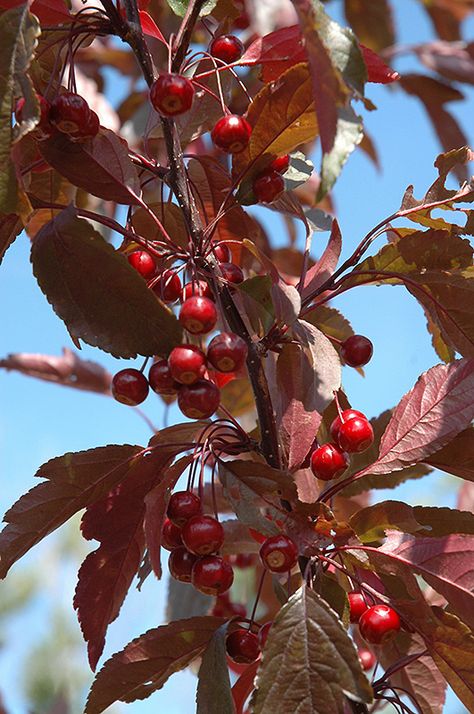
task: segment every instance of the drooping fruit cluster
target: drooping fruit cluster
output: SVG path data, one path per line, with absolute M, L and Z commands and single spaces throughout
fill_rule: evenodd
M 233 581 L 233 570 L 231 565 L 218 553 L 224 541 L 224 529 L 217 519 L 212 516 L 203 514 L 201 500 L 191 490 L 173 492 L 170 498 L 167 510 L 167 520 L 164 525 L 162 537 L 167 539 L 167 544 L 176 543 L 171 550 L 168 563 L 171 576 L 181 582 L 192 583 L 196 589 L 208 595 L 219 596 L 229 590 Z M 172 540 L 170 537 L 171 527 L 168 522 L 174 526 Z M 178 545 L 178 533 L 182 543 Z
M 369 606 L 363 594 L 358 591 L 353 591 L 348 593 L 350 622 L 354 624 L 358 623 L 361 636 L 370 644 L 381 644 L 395 635 L 401 629 L 401 623 L 399 615 L 390 605 L 380 604 Z M 373 666 L 373 659 L 369 665 L 367 657 L 367 667 L 363 667 L 369 669 Z
M 64 133 L 73 141 L 81 142 L 93 138 L 98 134 L 100 127 L 99 117 L 89 106 L 86 100 L 80 95 L 73 92 L 66 91 L 55 97 L 51 103 L 42 96 L 37 95 L 40 111 L 40 117 L 32 135 L 37 139 L 41 140 L 49 138 L 57 131 Z M 25 99 L 21 98 L 17 102 L 15 108 L 15 118 L 20 123 L 24 120 Z
M 327 481 L 337 478 L 342 475 L 349 465 L 348 453 L 361 453 L 370 447 L 374 439 L 374 435 L 372 427 L 366 416 L 361 412 L 350 408 L 341 412 L 333 421 L 330 428 L 330 433 L 334 443 L 327 443 L 315 448 L 310 457 L 310 462 L 313 473 L 320 480 Z
M 285 189 L 285 184 L 282 176 L 287 170 L 289 166 L 289 155 L 284 155 L 273 160 L 267 168 L 256 176 L 253 182 L 253 192 L 258 202 L 265 203 L 272 203 Z
M 161 73 L 153 83 L 150 89 L 150 99 L 151 103 L 157 112 L 163 116 L 170 117 L 181 115 L 186 112 L 191 108 L 194 96 L 194 87 L 191 81 L 185 77 L 178 74 L 166 73 Z

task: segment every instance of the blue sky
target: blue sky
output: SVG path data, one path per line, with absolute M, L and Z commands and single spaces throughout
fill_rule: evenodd
M 104 397 L 62 388 L 0 371 L 0 509 L 3 513 L 24 491 L 32 487 L 34 473 L 43 462 L 62 453 L 112 443 L 145 443 L 150 436 L 144 423 L 134 411 Z M 407 184 L 414 183 L 416 196 L 421 196 L 435 177 L 434 160 L 440 149 L 420 103 L 398 90 L 369 85 L 368 94 L 380 110 L 365 115 L 367 129 L 376 143 L 383 169 L 379 174 L 361 150 L 354 153 L 333 192 L 347 255 L 371 227 L 398 207 Z M 372 416 L 396 404 L 420 373 L 439 361 L 432 349 L 421 307 L 400 287 L 357 288 L 333 303 L 350 319 L 355 330 L 370 337 L 375 347 L 372 362 L 367 366 L 365 380 L 349 368 L 344 368 L 344 386 L 353 405 Z M 0 357 L 11 352 L 33 352 L 59 354 L 63 346 L 71 346 L 68 334 L 47 303 L 31 274 L 28 239 L 22 235 L 8 252 L 0 271 L 1 322 Z M 42 594 L 24 616 L 12 620 L 7 629 L 5 647 L 0 653 L 0 687 L 11 714 L 24 714 L 26 710 L 20 694 L 21 657 L 48 631 L 53 603 L 60 602 L 75 624 L 71 601 L 76 579 L 70 566 L 57 570 L 54 535 L 15 567 L 18 572 L 28 564 L 40 565 L 43 582 Z M 163 622 L 166 585 L 149 578 L 141 593 L 131 592 L 118 621 L 109 628 L 106 657 L 138 634 Z M 195 677 L 187 671 L 173 676 L 163 690 L 148 701 L 136 703 L 122 710 L 140 714 L 159 710 L 172 714 L 189 714 L 194 696 Z M 436 475 L 404 486 L 399 496 L 410 502 L 454 504 L 455 481 Z M 404 0 L 395 4 L 399 36 L 405 43 L 431 39 L 431 28 L 419 2 Z M 469 89 L 467 102 L 451 106 L 469 136 L 469 118 L 474 115 L 474 92 Z M 98 361 L 113 372 L 126 364 L 85 345 L 81 356 Z M 145 410 L 158 427 L 164 418 L 158 399 L 148 398 Z M 278 235 L 280 224 L 270 210 L 258 211 L 272 234 Z M 398 71 L 409 71 L 416 67 L 412 58 L 403 58 L 397 66 Z M 317 234 L 314 241 L 315 256 L 323 249 L 327 234 Z M 463 708 L 451 698 L 445 710 L 449 714 L 462 714 Z M 467 22 L 464 36 L 472 36 L 474 22 Z M 339 4 L 332 3 L 328 8 L 337 18 Z M 394 492 L 381 493 L 379 498 L 392 497 Z

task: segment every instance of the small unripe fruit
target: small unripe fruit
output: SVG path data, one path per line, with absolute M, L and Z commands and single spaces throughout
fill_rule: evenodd
M 200 515 L 202 511 L 202 507 L 200 498 L 190 491 L 188 490 L 174 492 L 169 499 L 167 510 L 167 515 L 171 522 L 181 528 L 185 525 L 188 520 L 196 515 Z
M 354 367 L 360 367 L 366 365 L 371 359 L 373 352 L 373 344 L 367 337 L 360 335 L 352 335 L 341 344 L 340 351 L 342 358 L 347 365 Z
M 257 660 L 260 654 L 260 648 L 258 636 L 246 629 L 241 628 L 231 633 L 227 638 L 226 643 L 226 649 L 227 653 L 235 662 L 243 664 L 249 664 Z
M 198 590 L 208 595 L 217 596 L 229 590 L 233 582 L 233 570 L 230 564 L 225 561 L 222 557 L 214 555 L 209 555 L 198 559 L 194 565 L 192 571 L 192 583 Z
M 284 534 L 280 534 L 266 539 L 260 549 L 260 556 L 264 567 L 272 572 L 288 572 L 296 564 L 298 556 L 298 551 L 294 542 Z
M 192 296 L 183 302 L 179 315 L 179 321 L 186 330 L 192 334 L 205 334 L 211 331 L 214 327 L 217 321 L 217 310 L 214 302 L 208 298 L 197 296 Z
M 314 475 L 321 480 L 328 481 L 339 477 L 348 468 L 348 461 L 345 454 L 334 444 L 327 443 L 314 450 L 311 456 L 311 468 Z
M 178 405 L 184 415 L 191 419 L 206 419 L 213 415 L 219 406 L 220 402 L 220 391 L 218 387 L 208 380 L 202 379 L 191 385 L 183 385 L 179 391 L 178 396 Z
M 207 357 L 209 362 L 215 369 L 225 373 L 239 370 L 245 362 L 248 351 L 247 343 L 239 336 L 233 333 L 223 332 L 212 339 L 208 346 L 207 353 Z
M 214 145 L 227 153 L 234 154 L 242 153 L 247 146 L 251 135 L 252 129 L 247 120 L 240 116 L 236 115 L 227 115 L 218 120 L 211 133 L 211 137 Z
M 182 537 L 185 547 L 191 552 L 197 555 L 209 555 L 218 551 L 221 547 L 224 541 L 224 530 L 222 526 L 216 519 L 211 516 L 205 515 L 198 515 L 188 520 L 182 530 Z
M 174 116 L 182 114 L 190 109 L 193 101 L 194 93 L 194 88 L 192 82 L 186 78 L 180 75 L 163 73 L 153 83 L 150 90 L 150 101 L 157 112 L 164 116 Z
M 192 384 L 203 377 L 206 370 L 206 357 L 202 351 L 197 347 L 191 344 L 187 345 L 185 344 L 174 347 L 169 356 L 168 361 L 171 374 L 174 379 L 181 384 Z
M 398 613 L 388 605 L 380 604 L 369 608 L 361 616 L 359 622 L 359 629 L 362 636 L 369 644 L 381 644 L 391 638 L 400 630 L 401 622 Z
M 244 51 L 244 47 L 239 38 L 233 35 L 223 35 L 218 37 L 214 38 L 209 47 L 209 51 L 210 55 L 217 59 L 219 59 L 227 64 L 230 64 L 237 61 L 242 55 Z
M 143 250 L 136 250 L 129 254 L 127 257 L 129 263 L 144 279 L 150 279 L 155 274 L 156 268 L 156 264 L 152 256 L 147 252 Z
M 112 380 L 111 388 L 113 396 L 117 401 L 130 406 L 135 406 L 143 402 L 148 395 L 149 389 L 149 385 L 147 379 L 140 371 L 133 368 L 128 368 L 120 371 L 115 374 Z

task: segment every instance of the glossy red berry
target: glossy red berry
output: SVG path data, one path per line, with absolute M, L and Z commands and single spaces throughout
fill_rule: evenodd
M 271 203 L 284 191 L 285 187 L 284 180 L 279 172 L 270 170 L 257 176 L 253 182 L 253 191 L 256 199 L 261 203 Z
M 362 593 L 358 591 L 348 592 L 349 607 L 350 611 L 350 623 L 358 623 L 361 616 L 368 608 L 366 602 Z
M 224 243 L 220 242 L 221 243 L 212 243 L 212 251 L 216 259 L 221 263 L 225 263 L 230 262 L 232 257 L 230 248 Z
M 337 442 L 340 426 L 345 422 L 355 417 L 358 417 L 366 419 L 366 416 L 361 412 L 357 410 L 351 409 L 347 409 L 341 412 L 341 416 L 336 417 L 331 424 L 330 429 L 330 433 L 333 440 Z
M 376 658 L 374 654 L 370 650 L 366 649 L 358 649 L 358 656 L 363 670 L 366 671 L 370 670 L 374 667 L 376 662 Z
M 179 391 L 178 396 L 178 405 L 184 415 L 191 419 L 206 419 L 213 415 L 220 403 L 220 390 L 215 384 L 205 379 L 201 379 L 191 385 L 183 385 Z
M 182 297 L 182 301 L 189 299 L 190 297 L 197 296 L 205 297 L 209 299 L 214 300 L 214 295 L 210 286 L 205 280 L 194 280 L 196 281 L 189 282 L 184 285 Z
M 182 547 L 183 544 L 181 536 L 181 529 L 168 519 L 167 517 L 164 522 L 162 530 L 161 545 L 164 548 L 170 551 Z
M 149 383 L 152 390 L 161 395 L 172 395 L 176 394 L 181 385 L 176 382 L 171 373 L 167 359 L 160 359 L 151 366 L 148 377 Z
M 224 530 L 221 524 L 214 517 L 207 515 L 199 515 L 188 520 L 183 528 L 182 535 L 183 543 L 189 551 L 197 555 L 209 555 L 218 551 L 221 547 L 224 541 Z
M 165 116 L 174 116 L 182 114 L 190 109 L 193 101 L 194 93 L 194 88 L 192 82 L 188 79 L 180 75 L 163 73 L 153 83 L 150 90 L 150 101 L 157 112 Z
M 283 174 L 288 170 L 290 162 L 290 158 L 288 154 L 276 158 L 270 163 L 269 167 L 270 169 L 279 173 Z
M 242 55 L 244 51 L 244 47 L 239 38 L 233 35 L 223 35 L 218 37 L 214 38 L 209 47 L 209 51 L 210 55 L 217 59 L 219 59 L 227 64 L 230 64 L 237 61 Z
M 342 358 L 347 365 L 354 367 L 359 367 L 363 366 L 369 362 L 373 353 L 373 344 L 367 337 L 360 335 L 352 335 L 341 344 L 340 351 Z
M 260 557 L 265 568 L 273 572 L 288 572 L 296 564 L 298 556 L 298 551 L 294 542 L 288 536 L 280 534 L 266 539 L 260 549 Z
M 393 636 L 400 630 L 401 624 L 400 617 L 394 609 L 387 605 L 381 604 L 368 608 L 361 616 L 359 622 L 359 629 L 362 636 L 368 643 L 375 644 L 380 644 Z
M 341 425 L 338 435 L 338 442 L 341 449 L 350 453 L 359 453 L 364 451 L 371 446 L 374 440 L 374 433 L 371 424 L 367 419 L 359 417 L 355 417 Z
M 179 581 L 189 583 L 192 581 L 192 571 L 198 557 L 187 551 L 185 547 L 181 546 L 172 550 L 169 557 L 168 562 L 169 571 L 173 578 Z
M 206 594 L 215 596 L 223 593 L 230 589 L 234 578 L 232 566 L 221 557 L 216 555 L 210 555 L 199 558 L 194 565 L 192 572 L 192 583 L 198 590 Z
M 259 644 L 261 649 L 263 649 L 265 645 L 267 640 L 268 634 L 273 624 L 273 621 L 269 621 L 260 627 L 260 629 L 258 633 L 258 638 Z
M 243 282 L 244 278 L 243 272 L 240 267 L 235 264 L 236 263 L 228 262 L 226 263 L 219 263 L 219 267 L 225 280 L 230 283 L 235 284 L 239 284 Z
M 93 110 L 89 110 L 89 114 L 87 119 L 83 125 L 79 129 L 76 133 L 71 135 L 71 139 L 76 142 L 82 142 L 87 140 L 92 139 L 98 134 L 100 127 L 100 121 L 98 115 Z
M 120 371 L 115 374 L 112 380 L 111 388 L 113 397 L 118 401 L 129 406 L 135 406 L 143 402 L 147 397 L 149 390 L 149 385 L 147 379 L 139 370 L 132 368 L 128 368 Z
M 156 268 L 156 264 L 152 256 L 147 251 L 141 250 L 136 250 L 128 254 L 127 258 L 130 265 L 145 279 L 150 279 L 155 274 Z
M 205 334 L 211 331 L 214 327 L 217 321 L 217 310 L 214 302 L 207 297 L 194 296 L 184 301 L 179 314 L 179 321 L 186 330 L 192 334 Z
M 240 153 L 245 150 L 248 144 L 252 130 L 250 125 L 245 118 L 238 115 L 226 115 L 217 121 L 211 133 L 212 140 L 215 146 L 227 153 L 234 154 Z
M 88 125 L 90 112 L 91 111 L 87 102 L 83 97 L 75 93 L 68 92 L 59 95 L 52 101 L 49 114 L 49 120 L 62 132 L 71 135 L 81 134 Z
M 202 506 L 200 498 L 190 491 L 187 490 L 174 492 L 169 499 L 167 510 L 167 517 L 177 526 L 182 528 L 190 518 L 201 514 L 202 510 Z
M 173 348 L 169 356 L 168 361 L 171 374 L 174 379 L 181 384 L 192 384 L 203 377 L 206 370 L 206 357 L 202 351 L 197 347 L 191 344 L 184 344 Z
M 346 455 L 335 444 L 327 443 L 317 448 L 312 452 L 311 459 L 311 468 L 314 475 L 321 480 L 328 481 L 339 477 L 348 468 L 348 461 Z
M 231 372 L 239 370 L 245 362 L 248 351 L 247 343 L 239 336 L 233 333 L 223 332 L 212 339 L 207 348 L 207 357 L 210 364 L 217 370 L 224 372 Z
M 260 648 L 258 636 L 246 629 L 240 628 L 231 633 L 226 640 L 226 649 L 227 653 L 232 660 L 238 663 L 249 664 L 257 660 L 260 654 Z
M 179 275 L 174 271 L 170 269 L 167 269 L 162 272 L 160 277 L 157 282 L 153 284 L 152 288 L 156 295 L 165 303 L 172 303 L 179 299 L 182 291 L 181 281 Z

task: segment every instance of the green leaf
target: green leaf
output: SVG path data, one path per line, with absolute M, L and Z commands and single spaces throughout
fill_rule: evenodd
M 351 106 L 338 109 L 338 113 L 336 133 L 334 144 L 330 151 L 324 154 L 322 161 L 321 174 L 321 182 L 316 200 L 316 202 L 320 202 L 331 189 L 340 174 L 343 167 L 350 155 L 361 141 L 363 137 L 363 127 L 361 117 L 357 115 Z
M 336 309 L 325 305 L 321 305 L 305 314 L 305 320 L 316 327 L 325 334 L 336 338 L 343 341 L 355 333 L 349 321 Z
M 344 712 L 344 694 L 357 701 L 369 703 L 373 700 L 371 688 L 361 669 L 354 644 L 336 616 L 323 599 L 307 587 L 302 587 L 288 601 L 279 612 L 270 630 L 257 677 L 253 713 L 258 714 L 287 714 L 294 711 L 303 714 L 337 714 Z
M 226 623 L 216 630 L 204 653 L 198 675 L 197 698 L 197 714 L 235 714 L 235 709 L 233 701 L 226 656 L 226 638 L 229 623 Z
M 180 17 L 183 17 L 185 14 L 190 0 L 167 0 L 168 4 L 174 13 Z M 219 0 L 206 0 L 203 4 L 200 12 L 200 16 L 204 16 L 209 15 L 213 11 L 217 4 Z
M 387 530 L 398 530 L 419 537 L 438 537 L 455 533 L 474 534 L 474 514 L 453 509 L 418 506 L 413 507 L 405 503 L 391 500 L 382 502 L 372 506 L 362 509 L 351 517 L 349 522 L 361 541 L 367 543 L 384 540 Z
M 223 624 L 223 619 L 209 616 L 191 618 L 177 621 L 150 630 L 132 641 L 121 651 L 113 655 L 104 665 L 94 680 L 86 705 L 85 714 L 100 714 L 116 701 L 131 702 L 144 699 L 162 687 L 172 674 L 185 668 L 194 660 L 203 653 L 215 630 Z
M 0 45 L 0 164 L 2 168 L 0 176 L 0 212 L 8 213 L 15 212 L 17 205 L 17 185 L 15 169 L 10 157 L 10 150 L 14 133 L 11 120 L 11 108 L 15 97 L 21 92 L 25 98 L 25 116 L 29 118 L 27 124 L 33 128 L 35 123 L 35 115 L 37 122 L 38 107 L 27 72 L 41 31 L 37 18 L 29 13 L 29 4 L 24 4 L 3 12 L 0 17 L 0 35 L 2 39 Z
M 176 318 L 147 287 L 145 282 L 129 265 L 125 257 L 113 249 L 92 226 L 88 221 L 76 217 L 73 208 L 68 207 L 39 231 L 32 246 L 31 258 L 34 273 L 42 290 L 55 311 L 75 336 L 118 357 L 129 358 L 138 355 L 167 355 L 173 347 L 181 341 L 181 329 Z

